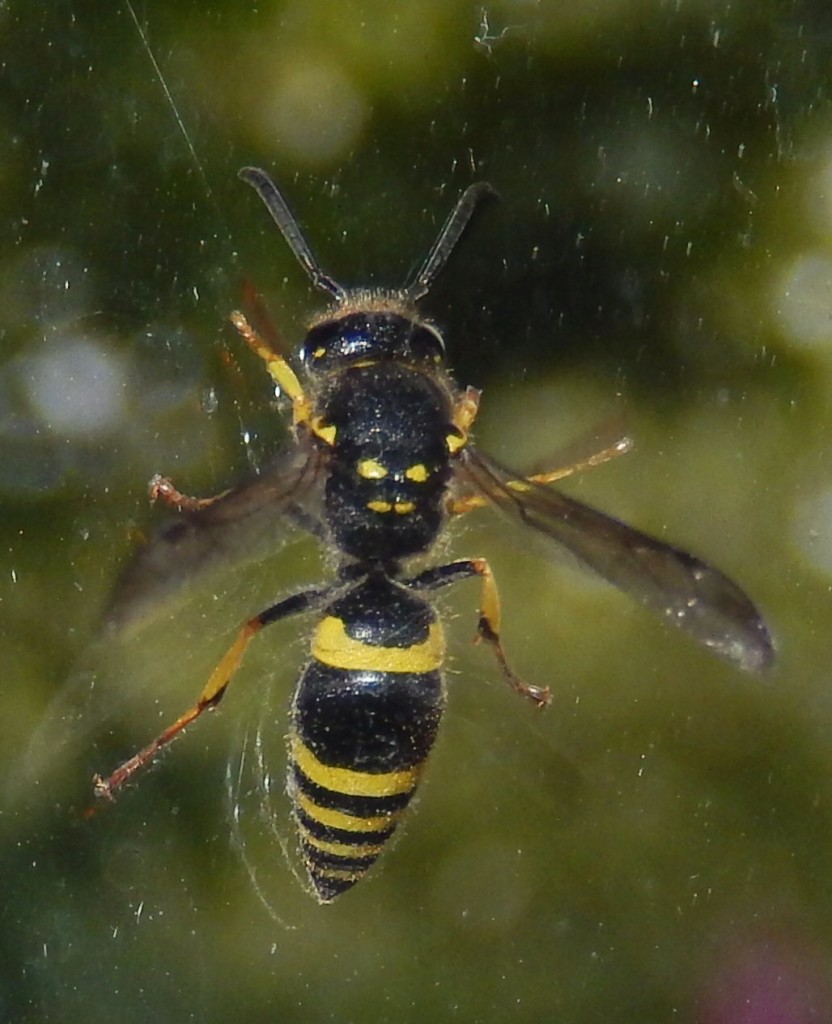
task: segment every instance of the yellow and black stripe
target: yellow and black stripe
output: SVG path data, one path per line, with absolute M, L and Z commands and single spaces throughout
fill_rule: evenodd
M 288 788 L 300 837 L 301 851 L 318 900 L 328 903 L 363 877 L 389 840 L 414 793 L 425 760 L 433 745 L 444 705 L 444 687 L 440 671 L 444 650 L 442 631 L 431 608 L 421 597 L 380 573 L 371 574 L 327 607 L 313 639 L 312 659 L 302 676 L 295 696 L 289 746 Z
M 482 582 L 477 636 L 489 644 L 510 687 L 542 708 L 549 700 L 549 689 L 524 683 L 510 668 L 500 639 L 500 598 L 487 559 L 473 558 L 430 567 L 407 579 L 408 560 L 431 553 L 447 518 L 493 503 L 518 524 L 530 527 L 718 653 L 752 671 L 767 668 L 775 651 L 760 612 L 735 583 L 697 558 L 542 486 L 627 450 L 622 442 L 579 462 L 527 477 L 510 472 L 468 443 L 481 400 L 477 388 L 459 389 L 446 368 L 444 338 L 416 311 L 461 238 L 474 213 L 493 192 L 485 182 L 471 185 L 461 196 L 410 284 L 395 290 L 346 289 L 322 271 L 279 190 L 263 170 L 248 167 L 239 175 L 258 192 L 301 267 L 334 302 L 312 323 L 299 353 L 304 373 L 299 377 L 282 352 L 278 332 L 261 316 L 269 330 L 262 337 L 239 311 L 230 319 L 292 406 L 296 450 L 283 466 L 236 491 L 203 500 L 183 495 L 168 481 L 157 482 L 154 493 L 186 514 L 146 545 L 122 580 L 120 601 L 110 608 L 109 623 L 125 625 L 125 612 L 141 612 L 194 570 L 234 554 L 281 515 L 323 542 L 337 575 L 334 583 L 290 594 L 247 620 L 192 705 L 150 743 L 94 785 L 98 796 L 109 798 L 203 713 L 218 706 L 252 638 L 268 625 L 311 610 L 321 611 L 310 660 L 297 686 L 289 741 L 289 791 L 307 870 L 320 902 L 329 902 L 363 876 L 388 842 L 410 801 L 435 738 L 444 705 L 441 629 L 429 605 L 419 596 L 474 577 Z M 245 525 L 239 539 L 228 529 Z

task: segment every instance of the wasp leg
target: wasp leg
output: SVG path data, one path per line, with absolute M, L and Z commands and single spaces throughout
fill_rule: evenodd
M 507 482 L 508 488 L 518 492 L 529 490 L 531 485 L 541 485 L 550 484 L 592 467 L 605 463 L 629 451 L 631 447 L 630 438 L 624 438 L 611 445 L 600 450 L 581 460 L 546 471 Z M 448 510 L 451 515 L 459 515 L 490 505 L 490 499 L 483 494 L 471 493 L 452 500 L 449 504 Z
M 446 444 L 451 456 L 457 453 L 467 444 L 469 431 L 477 415 L 481 394 L 479 390 L 469 386 L 457 396 L 452 415 L 452 428 L 446 438 Z
M 308 424 L 311 419 L 311 408 L 298 377 L 287 361 L 268 344 L 257 332 L 241 312 L 233 311 L 229 317 L 230 321 L 253 351 L 262 359 L 268 372 L 281 391 L 292 401 L 294 424 Z
M 219 704 L 231 680 L 238 669 L 248 645 L 256 634 L 265 626 L 299 613 L 304 612 L 317 605 L 332 592 L 332 588 L 317 588 L 295 594 L 277 603 L 246 622 L 240 630 L 234 642 L 217 665 L 194 705 L 181 715 L 149 744 L 122 764 L 108 777 L 94 776 L 94 789 L 96 797 L 112 799 L 115 792 L 139 770 L 154 759 L 157 754 L 206 711 L 212 710 Z
M 272 352 L 287 359 L 292 354 L 292 347 L 278 327 L 262 296 L 258 292 L 250 280 L 246 279 L 242 282 L 243 288 L 244 303 L 260 335 L 266 342 Z
M 482 581 L 481 605 L 477 630 L 477 640 L 483 640 L 490 645 L 507 680 L 514 690 L 540 707 L 547 705 L 552 700 L 549 688 L 527 684 L 516 675 L 508 663 L 500 637 L 500 606 L 498 589 L 492 571 L 486 559 L 462 560 L 426 570 L 405 583 L 415 589 L 436 590 L 460 580 L 478 576 Z
M 198 511 L 213 504 L 230 493 L 229 489 L 217 495 L 205 498 L 197 498 L 180 492 L 169 478 L 156 474 L 150 481 L 148 489 L 151 502 L 161 501 L 182 511 Z

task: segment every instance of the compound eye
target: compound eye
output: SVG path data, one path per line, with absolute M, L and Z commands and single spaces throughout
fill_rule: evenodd
M 302 361 L 311 368 L 324 364 L 333 353 L 333 348 L 337 346 L 339 331 L 337 321 L 325 321 L 310 330 L 305 339 L 301 349 L 300 356 Z

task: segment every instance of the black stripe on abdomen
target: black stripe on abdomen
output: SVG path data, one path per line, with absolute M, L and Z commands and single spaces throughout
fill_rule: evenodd
M 289 756 L 289 789 L 307 871 L 320 901 L 327 902 L 357 882 L 366 873 L 392 835 L 415 790 L 426 757 L 434 741 L 444 701 L 443 686 L 439 672 L 411 673 L 338 669 L 315 660 L 305 670 L 295 697 Z

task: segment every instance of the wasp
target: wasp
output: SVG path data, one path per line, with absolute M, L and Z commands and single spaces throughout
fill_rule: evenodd
M 299 369 L 239 311 L 229 319 L 291 404 L 293 443 L 280 468 L 235 491 L 204 500 L 183 495 L 167 479 L 155 478 L 153 492 L 180 510 L 180 516 L 140 551 L 120 585 L 129 602 L 172 556 L 205 561 L 241 522 L 287 519 L 310 530 L 337 558 L 333 582 L 290 595 L 246 621 L 193 705 L 152 742 L 95 785 L 97 796 L 109 798 L 202 714 L 218 706 L 252 639 L 269 624 L 303 613 L 317 613 L 310 656 L 294 691 L 288 737 L 288 790 L 301 851 L 315 897 L 328 904 L 364 877 L 394 832 L 414 794 L 437 733 L 445 705 L 443 628 L 431 601 L 432 593 L 472 577 L 481 584 L 477 637 L 490 646 L 511 688 L 540 707 L 549 702 L 549 689 L 524 683 L 511 669 L 502 646 L 498 589 L 486 558 L 456 560 L 414 572 L 407 568 L 413 558 L 429 554 L 448 520 L 486 505 L 570 551 L 578 560 L 719 655 L 747 670 L 762 671 L 773 659 L 773 642 L 759 610 L 733 581 L 689 553 L 647 535 L 548 486 L 579 466 L 526 477 L 504 467 L 471 443 L 481 393 L 457 386 L 447 366 L 443 334 L 417 310 L 481 205 L 493 192 L 486 183 L 473 184 L 462 194 L 412 282 L 394 290 L 345 288 L 323 272 L 278 188 L 264 170 L 248 167 L 239 176 L 255 190 L 312 283 L 329 297 L 331 305 L 311 322 L 299 352 Z M 587 461 L 592 464 L 612 456 L 607 450 Z

